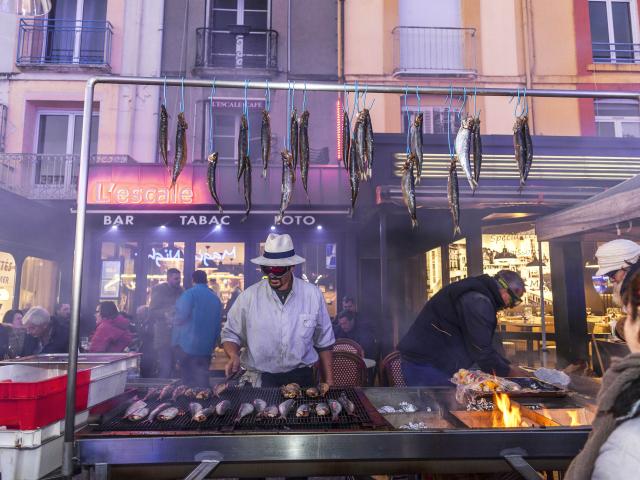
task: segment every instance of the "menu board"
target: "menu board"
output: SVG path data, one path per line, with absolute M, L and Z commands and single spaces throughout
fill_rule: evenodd
M 100 298 L 112 298 L 116 299 L 119 298 L 120 290 L 120 282 L 121 262 L 118 260 L 102 260 L 102 267 L 100 285 Z

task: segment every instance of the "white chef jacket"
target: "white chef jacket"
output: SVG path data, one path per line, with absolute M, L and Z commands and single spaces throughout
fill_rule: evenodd
M 293 276 L 292 289 L 283 304 L 266 279 L 253 285 L 240 294 L 227 314 L 227 321 L 221 333 L 221 342 L 232 342 L 244 348 L 240 357 L 242 366 L 249 370 L 272 373 L 284 373 L 298 368 L 312 366 L 319 358 L 316 348 L 322 349 L 332 346 L 335 342 L 332 326 L 323 295 L 318 287 Z

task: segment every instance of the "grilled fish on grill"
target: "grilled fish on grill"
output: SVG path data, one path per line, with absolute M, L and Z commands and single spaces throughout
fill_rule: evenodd
M 176 402 L 179 397 L 183 395 L 187 389 L 187 386 L 183 385 L 179 385 L 179 386 L 175 388 L 171 397 L 172 402 Z
M 195 402 L 191 402 L 189 405 L 190 412 L 193 418 L 197 413 L 203 409 L 203 406 L 199 403 Z
M 342 406 L 337 400 L 331 399 L 328 403 L 332 416 L 333 421 L 337 420 L 339 415 L 342 410 Z
M 414 154 L 417 161 L 414 166 L 416 170 L 415 177 L 415 183 L 420 183 L 422 174 L 423 162 L 423 113 L 419 112 L 414 119 L 413 126 L 411 130 L 410 139 L 410 151 Z
M 162 400 L 168 398 L 170 398 L 174 390 L 174 387 L 170 384 L 162 388 L 159 395 L 158 400 Z
M 159 395 L 160 392 L 159 392 L 157 388 L 151 387 L 147 392 L 145 396 L 142 399 L 143 402 L 149 400 L 151 400 Z
M 319 389 L 320 396 L 325 396 L 328 391 L 329 391 L 330 387 L 327 383 L 320 383 L 318 386 L 318 391 Z
M 296 383 L 291 383 L 281 387 L 281 392 L 284 397 L 287 398 L 291 399 L 299 397 L 301 393 L 301 386 Z
M 295 414 L 297 418 L 304 417 L 308 417 L 310 413 L 310 408 L 308 404 L 301 404 L 297 409 Z
M 196 395 L 196 399 L 198 400 L 202 400 L 209 399 L 211 396 L 211 391 L 209 388 L 205 388 L 198 391 Z
M 164 164 L 166 168 L 169 168 L 168 159 L 168 113 L 164 104 L 162 104 L 160 112 L 159 135 L 159 148 L 162 159 Z
M 239 408 L 238 413 L 234 421 L 234 423 L 238 423 L 240 422 L 242 418 L 251 414 L 255 412 L 254 406 L 250 403 L 242 403 Z
M 127 417 L 133 413 L 146 407 L 147 405 L 145 401 L 143 400 L 137 400 L 128 407 L 125 412 L 124 417 Z
M 216 415 L 221 416 L 223 416 L 230 410 L 231 406 L 231 402 L 228 400 L 222 400 L 215 405 L 215 411 Z
M 227 390 L 230 386 L 228 382 L 224 382 L 216 385 L 213 389 L 213 394 L 215 397 L 219 397 L 223 392 Z
M 279 411 L 278 406 L 274 405 L 272 405 L 265 408 L 262 413 L 262 417 L 267 418 L 274 418 L 278 417 L 279 413 Z
M 193 388 L 188 388 L 184 393 L 183 395 L 187 398 L 189 398 L 194 399 L 197 393 L 197 390 Z
M 263 110 L 262 116 L 261 133 L 261 151 L 263 166 L 262 177 L 265 178 L 267 177 L 268 164 L 271 152 L 271 131 L 269 111 Z
M 179 413 L 179 409 L 175 407 L 169 407 L 162 411 L 157 415 L 157 419 L 160 421 L 169 421 L 175 418 Z
M 171 403 L 165 402 L 166 403 L 162 403 L 155 408 L 149 415 L 147 419 L 144 423 L 149 423 L 149 424 L 153 422 L 158 414 L 164 410 L 171 406 Z
M 149 409 L 145 406 L 144 408 L 137 410 L 126 416 L 126 418 L 130 421 L 139 421 L 145 418 L 149 413 Z
M 209 406 L 209 407 L 199 410 L 193 415 L 192 420 L 200 423 L 206 421 L 207 418 L 212 415 L 215 411 L 215 407 L 213 406 Z
M 296 401 L 292 399 L 288 399 L 281 403 L 278 407 L 278 409 L 280 413 L 280 418 L 285 419 L 293 407 Z
M 267 406 L 267 404 L 263 399 L 257 398 L 252 401 L 252 405 L 254 406 L 255 412 L 260 416 Z
M 475 191 L 477 184 L 473 176 L 471 169 L 471 157 L 470 159 L 473 119 L 472 117 L 467 117 L 462 122 L 462 124 L 456 136 L 455 143 L 455 152 L 458 160 L 463 170 L 472 190 Z
M 320 394 L 318 388 L 314 387 L 310 387 L 305 390 L 306 397 L 307 396 L 311 398 L 315 398 L 319 396 Z
M 317 415 L 320 416 L 325 416 L 331 414 L 330 409 L 328 404 L 323 402 L 319 402 L 321 403 L 316 404 L 315 409 Z
M 355 406 L 353 402 L 347 398 L 343 391 L 343 393 L 339 396 L 338 401 L 342 406 L 345 411 L 350 415 L 354 415 L 355 410 Z
M 189 128 L 184 116 L 184 112 L 180 112 L 178 115 L 178 119 L 176 135 L 176 143 L 174 163 L 172 173 L 172 179 L 171 188 L 174 187 L 180 174 L 187 162 L 187 135 L 186 130 Z

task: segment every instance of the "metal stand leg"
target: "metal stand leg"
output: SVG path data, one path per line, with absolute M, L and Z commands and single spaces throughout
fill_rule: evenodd
M 195 456 L 195 461 L 200 461 L 200 464 L 183 480 L 201 480 L 206 478 L 208 474 L 212 472 L 221 462 L 223 458 L 219 452 L 202 452 Z
M 523 458 L 527 454 L 522 448 L 516 448 L 514 449 L 509 449 L 505 450 L 500 453 L 514 471 L 518 473 L 523 478 L 526 480 L 540 480 L 544 478 Z
M 97 463 L 95 466 L 95 471 L 94 480 L 109 480 L 109 468 L 108 464 L 104 463 Z

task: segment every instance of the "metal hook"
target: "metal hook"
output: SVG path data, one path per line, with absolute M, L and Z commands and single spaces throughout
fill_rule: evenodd
M 184 77 L 182 77 L 181 82 L 181 97 L 180 108 L 181 112 L 184 112 Z
M 304 84 L 303 97 L 303 103 L 302 110 L 305 111 L 306 109 L 307 90 L 307 83 L 305 80 Z
M 421 98 L 419 94 L 419 88 L 420 87 L 416 86 L 416 95 L 417 99 L 418 111 L 419 113 L 421 110 Z
M 164 78 L 163 87 L 163 104 L 166 105 L 166 98 L 167 82 L 167 78 L 165 74 Z
M 265 101 L 265 109 L 268 114 L 270 111 L 271 93 L 269 84 L 269 80 L 267 78 L 266 82 Z

